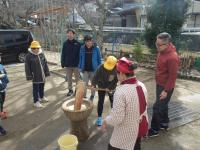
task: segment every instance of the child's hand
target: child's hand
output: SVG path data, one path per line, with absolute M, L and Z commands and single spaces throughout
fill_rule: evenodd
M 102 131 L 104 131 L 105 132 L 107 128 L 107 124 L 105 120 L 104 120 L 101 127 Z
M 95 91 L 95 86 L 93 85 L 91 85 L 90 89 L 92 90 L 90 91 Z

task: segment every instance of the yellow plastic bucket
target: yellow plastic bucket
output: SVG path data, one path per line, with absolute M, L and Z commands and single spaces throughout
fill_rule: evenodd
M 60 150 L 77 150 L 78 140 L 76 136 L 71 134 L 67 134 L 62 136 L 58 139 L 58 143 L 60 147 Z

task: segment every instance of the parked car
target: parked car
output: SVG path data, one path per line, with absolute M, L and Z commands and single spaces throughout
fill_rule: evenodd
M 0 54 L 2 63 L 12 62 L 15 61 L 24 62 L 26 54 L 27 54 L 28 50 L 29 47 L 31 42 L 33 41 L 33 37 L 30 31 L 26 30 L 21 30 L 17 29 L 13 30 L 4 30 L 0 29 Z

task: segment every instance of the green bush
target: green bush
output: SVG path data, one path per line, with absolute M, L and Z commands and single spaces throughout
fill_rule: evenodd
M 187 17 L 187 11 L 190 4 L 190 0 L 149 0 L 150 2 L 147 8 L 147 14 L 148 26 L 146 26 L 144 35 L 146 43 L 149 48 L 151 48 L 153 53 L 156 53 L 155 40 L 156 42 L 156 35 L 162 32 L 167 32 L 172 35 L 172 42 L 178 47 L 179 47 L 180 35 L 181 29 Z
M 133 52 L 135 55 L 135 59 L 137 62 L 141 62 L 143 58 L 143 53 L 142 44 L 138 39 L 134 44 Z

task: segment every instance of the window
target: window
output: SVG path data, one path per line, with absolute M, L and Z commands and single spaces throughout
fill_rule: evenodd
M 5 44 L 12 43 L 14 42 L 13 35 L 9 33 L 7 34 L 5 34 L 1 37 L 3 37 L 4 41 Z
M 15 41 L 18 42 L 23 42 L 28 40 L 28 35 L 25 33 L 23 33 L 19 34 L 21 33 L 16 33 L 15 36 Z
M 3 45 L 4 43 L 3 36 L 4 35 L 0 34 L 0 45 Z

